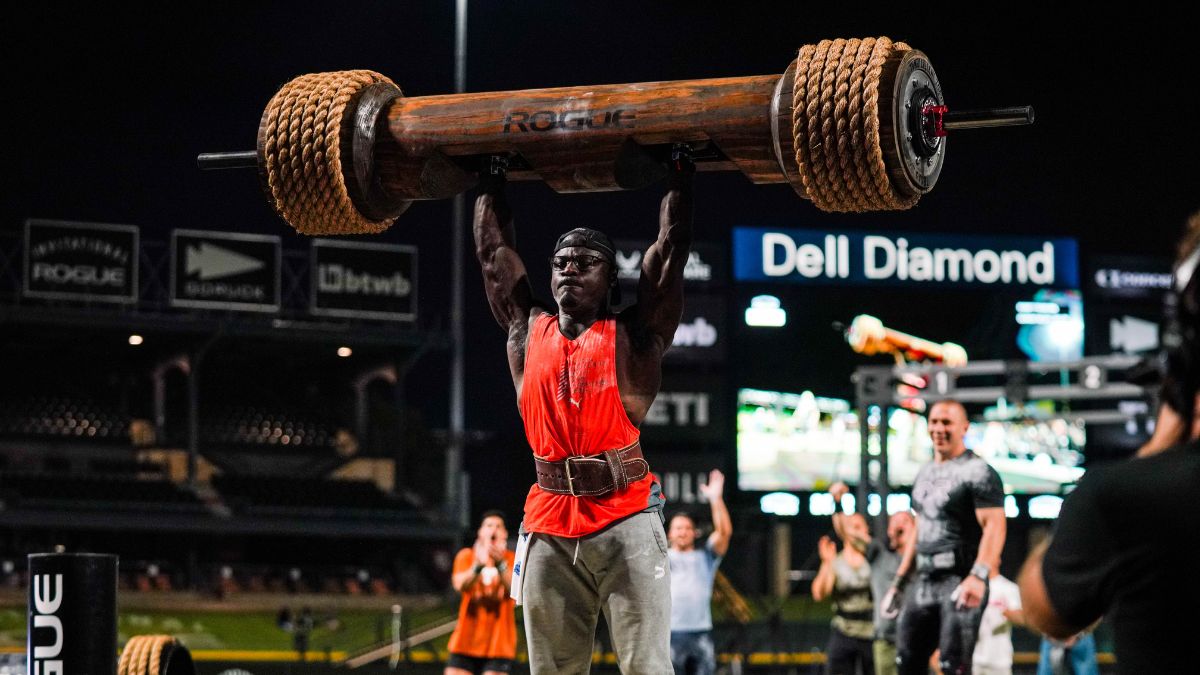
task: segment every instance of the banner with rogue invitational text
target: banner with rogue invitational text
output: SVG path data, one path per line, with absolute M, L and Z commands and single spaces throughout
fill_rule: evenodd
M 137 226 L 33 219 L 25 222 L 23 293 L 26 297 L 120 303 L 128 304 L 137 302 L 138 284 L 138 245 L 139 232 Z

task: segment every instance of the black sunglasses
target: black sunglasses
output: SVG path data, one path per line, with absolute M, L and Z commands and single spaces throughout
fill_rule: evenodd
M 608 261 L 601 257 L 589 255 L 577 255 L 575 256 L 553 256 L 548 259 L 554 271 L 564 271 L 572 262 L 580 273 L 585 273 L 598 264 Z

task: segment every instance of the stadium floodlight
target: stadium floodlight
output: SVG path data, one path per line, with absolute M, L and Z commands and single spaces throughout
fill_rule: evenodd
M 1084 327 L 1082 319 L 1075 317 L 1065 317 L 1049 324 L 1048 333 L 1051 343 L 1063 350 L 1074 348 L 1082 343 Z
M 765 514 L 781 516 L 795 516 L 799 514 L 800 508 L 800 501 L 799 497 L 793 494 L 784 492 L 774 492 L 762 496 L 760 499 L 760 509 Z
M 1061 497 L 1053 495 L 1040 495 L 1030 499 L 1027 508 L 1030 517 L 1036 519 L 1057 519 L 1063 500 Z
M 887 498 L 887 510 L 889 515 L 901 512 L 906 512 L 911 510 L 911 499 L 910 495 L 901 493 L 889 494 Z
M 786 311 L 782 308 L 779 298 L 771 295 L 760 295 L 752 298 L 750 305 L 744 312 L 745 322 L 748 326 L 759 327 L 781 327 L 786 325 L 787 318 Z

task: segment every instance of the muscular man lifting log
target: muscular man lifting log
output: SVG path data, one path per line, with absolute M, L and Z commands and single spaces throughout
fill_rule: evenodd
M 487 178 L 475 205 L 474 238 L 492 312 L 507 335 L 507 356 L 528 441 L 532 447 L 538 480 L 528 494 L 522 531 L 524 558 L 518 553 L 517 593 L 522 600 L 531 673 L 587 673 L 599 611 L 604 612 L 622 673 L 667 675 L 673 672 L 669 656 L 670 580 L 660 487 L 641 450 L 638 428 L 660 389 L 662 359 L 680 320 L 683 304 L 683 272 L 692 239 L 691 182 L 694 166 L 687 152 L 677 151 L 671 163 L 667 193 L 660 206 L 658 238 L 644 254 L 635 303 L 616 314 L 611 298 L 616 289 L 615 249 L 605 234 L 588 228 L 576 228 L 559 237 L 551 258 L 551 290 L 558 310 L 535 301 L 523 261 L 514 248 L 513 221 L 505 196 L 502 171 Z
M 375 233 L 388 228 L 413 200 L 445 198 L 485 182 L 476 206 L 475 238 L 494 315 L 508 333 L 509 362 L 539 474 L 526 506 L 526 529 L 534 535 L 529 549 L 526 621 L 533 672 L 586 671 L 591 637 L 599 610 L 607 611 L 624 672 L 671 673 L 667 649 L 669 586 L 659 492 L 637 442 L 639 425 L 659 390 L 661 356 L 673 338 L 682 310 L 682 273 L 690 242 L 690 178 L 698 160 L 704 170 L 739 170 L 755 183 L 787 183 L 822 210 L 858 212 L 909 208 L 934 186 L 942 168 L 946 130 L 1032 123 L 1031 107 L 949 112 L 929 59 L 907 45 L 882 38 L 826 40 L 804 46 L 782 75 L 406 98 L 394 83 L 371 70 L 304 75 L 284 85 L 264 110 L 255 151 L 200 156 L 202 168 L 254 166 L 277 213 L 301 233 L 315 235 Z M 672 156 L 658 239 L 644 256 L 637 304 L 613 315 L 607 294 L 615 285 L 614 250 L 604 234 L 581 228 L 560 237 L 552 262 L 556 315 L 534 301 L 521 259 L 512 248 L 511 222 L 503 194 L 504 175 L 475 175 L 481 157 L 506 157 L 516 179 L 542 180 L 559 192 L 635 189 L 663 178 L 658 163 L 678 143 L 697 150 Z M 622 584 L 608 562 L 624 567 L 631 581 Z M 628 562 L 619 556 L 627 549 L 637 554 Z

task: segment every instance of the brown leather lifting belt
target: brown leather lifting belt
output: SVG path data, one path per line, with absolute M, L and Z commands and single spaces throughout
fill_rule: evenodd
M 626 489 L 628 485 L 641 479 L 649 473 L 649 467 L 641 452 L 640 440 L 627 447 L 615 450 L 609 450 L 594 456 L 572 456 L 563 461 L 552 462 L 534 456 L 538 484 L 541 489 L 556 494 L 568 494 L 574 496 L 599 496 Z

